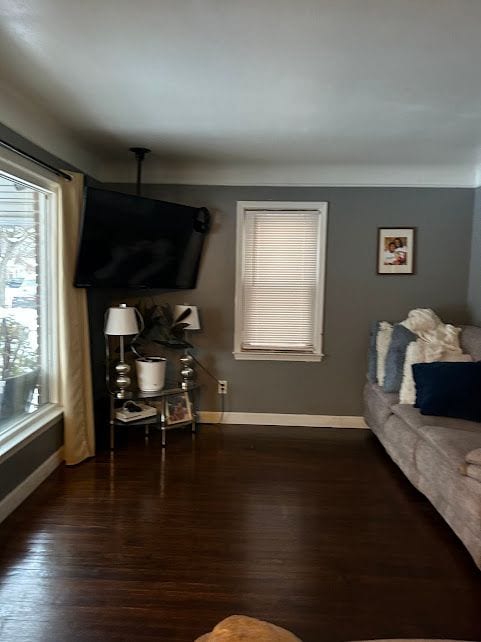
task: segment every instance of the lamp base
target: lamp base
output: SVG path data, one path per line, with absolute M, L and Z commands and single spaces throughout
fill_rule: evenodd
M 194 380 L 195 376 L 195 372 L 192 366 L 194 362 L 193 357 L 186 351 L 184 355 L 180 358 L 181 368 L 180 373 L 182 378 L 181 385 L 181 390 L 187 390 L 194 386 L 195 384 Z
M 115 394 L 117 399 L 128 399 L 132 394 L 129 389 L 131 383 L 131 379 L 128 375 L 130 371 L 130 366 L 123 361 L 123 354 L 121 354 L 121 361 L 115 366 L 115 370 L 117 374 L 116 380 L 117 390 Z
M 114 395 L 116 399 L 130 399 L 133 397 L 133 393 L 129 390 L 117 390 Z

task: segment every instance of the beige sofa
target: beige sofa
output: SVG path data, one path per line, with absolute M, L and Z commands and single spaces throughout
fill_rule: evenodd
M 414 406 L 398 404 L 398 395 L 386 393 L 376 384 L 367 382 L 364 390 L 365 420 L 394 462 L 398 465 L 414 486 L 426 496 L 462 541 L 472 556 L 477 566 L 481 569 L 481 482 L 463 474 L 466 456 L 470 451 L 481 447 L 481 423 L 449 418 L 424 416 Z M 471 354 L 476 361 L 481 360 L 481 327 L 465 326 L 461 334 L 461 344 L 464 352 Z

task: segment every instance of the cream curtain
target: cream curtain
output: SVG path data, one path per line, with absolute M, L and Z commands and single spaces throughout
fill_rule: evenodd
M 95 454 L 94 422 L 87 300 L 85 290 L 73 287 L 83 189 L 83 175 L 69 172 L 72 176 L 72 182 L 65 181 L 62 186 L 59 211 L 59 227 L 58 231 L 59 249 L 59 294 L 58 298 L 59 326 L 59 377 L 60 401 L 64 410 L 64 456 L 67 464 L 74 465 Z

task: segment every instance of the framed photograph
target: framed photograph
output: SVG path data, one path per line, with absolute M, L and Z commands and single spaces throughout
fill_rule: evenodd
M 415 229 L 416 228 L 378 228 L 378 247 L 377 270 L 378 274 L 392 274 L 396 275 L 407 274 L 414 274 Z
M 167 425 L 172 425 L 178 423 L 190 421 L 192 420 L 192 411 L 188 395 L 187 393 L 178 393 L 180 394 L 170 395 L 165 398 L 165 417 Z

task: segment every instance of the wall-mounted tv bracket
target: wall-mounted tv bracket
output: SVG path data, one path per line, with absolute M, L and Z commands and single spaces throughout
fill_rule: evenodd
M 137 172 L 136 193 L 137 197 L 141 195 L 141 182 L 142 164 L 145 158 L 146 154 L 150 153 L 151 151 L 150 149 L 143 147 L 132 147 L 128 150 L 134 153 L 137 163 Z
M 209 231 L 210 223 L 210 213 L 208 209 L 204 207 L 200 207 L 196 212 L 193 217 L 194 222 L 193 225 L 195 231 L 205 234 Z

